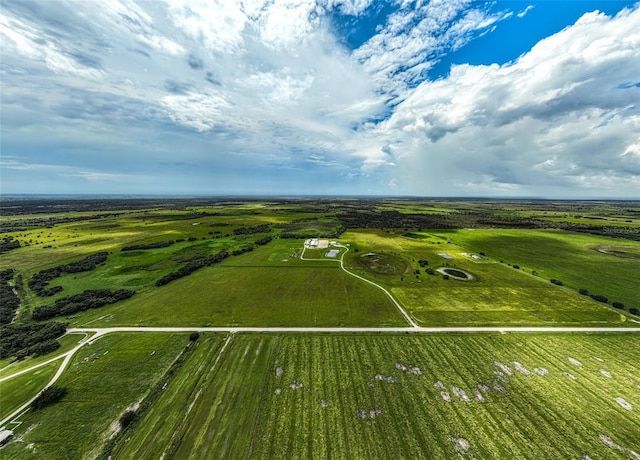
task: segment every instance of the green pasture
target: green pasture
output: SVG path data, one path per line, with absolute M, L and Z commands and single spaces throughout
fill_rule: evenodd
M 220 353 L 221 341 L 206 338 L 157 403 L 136 423 L 131 434 L 117 444 L 113 454 L 119 459 L 166 458 L 501 458 L 588 458 L 628 459 L 640 450 L 638 435 L 640 400 L 640 338 L 632 336 L 592 335 L 381 335 L 259 335 L 233 335 Z
M 206 334 L 200 337 L 197 351 L 185 365 L 183 370 L 167 388 L 158 402 L 142 417 L 134 428 L 133 434 L 117 445 L 113 452 L 115 458 L 210 458 L 216 453 L 215 458 L 244 458 L 250 449 L 252 432 L 260 411 L 259 400 L 265 397 L 265 382 L 268 378 L 271 356 L 278 345 L 278 340 L 272 336 L 234 336 L 221 339 Z
M 292 260 L 285 262 L 268 260 L 273 250 L 267 246 L 237 257 L 232 257 L 218 265 L 202 269 L 186 277 L 157 288 L 137 294 L 127 301 L 83 313 L 71 321 L 74 325 L 111 326 L 121 325 L 212 326 L 362 326 L 407 325 L 400 314 L 383 292 L 343 272 L 337 262 L 324 262 Z M 246 258 L 259 258 L 268 265 L 244 265 L 242 261 Z
M 21 424 L 14 428 L 16 438 L 2 449 L 2 459 L 79 458 L 94 458 L 102 452 L 102 447 L 118 428 L 117 422 L 126 409 L 135 406 L 161 377 L 188 342 L 186 334 L 150 334 L 114 334 L 103 337 L 79 351 L 56 384 L 68 388 L 68 393 L 62 401 L 38 411 L 29 411 L 20 418 Z
M 600 325 L 629 324 L 627 317 L 617 311 L 578 294 L 572 289 L 553 285 L 544 277 L 549 274 L 538 266 L 539 277 L 501 263 L 492 258 L 483 257 L 478 261 L 469 256 L 485 250 L 488 257 L 492 254 L 484 248 L 468 245 L 464 241 L 457 245 L 459 232 L 419 232 L 426 235 L 436 235 L 435 239 L 423 239 L 411 238 L 381 231 L 362 231 L 347 231 L 343 236 L 344 240 L 352 241 L 352 249 L 345 258 L 347 268 L 387 287 L 420 324 L 434 326 L 459 325 L 471 324 L 476 325 Z M 403 273 L 397 270 L 386 273 L 369 266 L 364 261 L 371 259 L 367 253 L 374 253 L 395 261 L 398 268 L 405 264 L 411 268 Z M 458 268 L 473 275 L 473 280 L 446 280 L 439 274 L 427 275 L 426 268 L 436 269 L 440 267 Z M 428 265 L 424 268 L 418 264 L 418 260 L 428 260 Z M 444 258 L 438 254 L 448 254 L 452 259 Z M 629 273 L 622 271 L 619 275 L 629 277 Z M 478 231 L 467 231 L 473 235 Z
M 471 251 L 482 251 L 495 260 L 518 265 L 529 272 L 534 270 L 543 278 L 561 280 L 566 286 L 576 290 L 583 288 L 594 294 L 604 294 L 611 301 L 623 302 L 627 308 L 640 306 L 640 291 L 637 286 L 640 279 L 638 267 L 640 263 L 640 243 L 627 240 L 552 230 L 509 230 L 499 229 L 465 230 L 461 229 L 448 232 L 436 232 Z
M 48 364 L 0 383 L 0 419 L 3 419 L 39 393 L 52 378 L 61 364 L 61 360 L 56 361 Z

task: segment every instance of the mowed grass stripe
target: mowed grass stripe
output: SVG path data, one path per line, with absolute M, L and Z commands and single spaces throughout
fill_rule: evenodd
M 223 336 L 210 337 L 201 337 L 197 345 L 199 349 L 191 356 L 182 368 L 189 369 L 188 373 L 180 372 L 164 391 L 163 395 L 138 423 L 135 431 L 132 436 L 114 450 L 114 457 L 119 458 L 159 458 L 167 446 L 169 440 L 178 427 L 181 421 L 181 415 L 185 414 L 192 398 L 195 396 L 223 343 Z
M 240 335 L 232 339 L 202 389 L 202 395 L 195 408 L 179 447 L 175 452 L 175 458 L 211 458 L 211 445 L 216 445 L 216 458 L 229 458 L 230 452 L 243 455 L 249 445 L 249 440 L 258 406 L 255 400 L 262 386 L 269 351 L 260 345 L 263 341 L 270 342 L 272 337 L 248 336 Z
M 0 419 L 3 419 L 39 393 L 51 379 L 63 361 L 60 359 L 9 380 L 4 381 L 0 383 Z

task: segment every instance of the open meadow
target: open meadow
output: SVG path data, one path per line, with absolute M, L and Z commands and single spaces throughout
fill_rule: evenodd
M 476 233 L 487 235 L 494 230 L 468 231 L 469 239 L 456 244 L 457 240 L 449 237 L 459 233 L 436 231 L 413 232 L 411 237 L 386 231 L 358 230 L 343 233 L 343 240 L 351 242 L 352 250 L 347 254 L 346 263 L 348 268 L 387 287 L 421 325 L 543 325 L 577 325 L 634 324 L 624 314 L 563 286 L 554 285 L 542 276 L 542 270 L 536 275 L 491 257 L 491 252 L 479 250 L 469 242 Z M 593 276 L 594 268 L 608 273 L 607 278 L 617 277 L 615 282 L 622 287 L 620 296 L 632 293 L 637 277 L 634 271 L 634 262 L 610 265 L 604 255 L 589 266 L 573 263 L 567 265 L 564 272 L 550 274 L 559 277 L 569 271 L 585 278 Z M 438 269 L 458 269 L 472 276 L 468 279 L 462 280 L 442 276 Z M 544 248 L 532 242 L 528 250 L 537 254 L 538 266 L 548 266 L 541 260 L 548 254 Z M 605 243 L 605 238 L 589 236 L 589 241 Z M 528 235 L 544 235 L 544 232 L 530 230 Z

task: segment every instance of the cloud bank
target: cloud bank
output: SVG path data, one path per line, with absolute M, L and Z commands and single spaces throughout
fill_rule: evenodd
M 446 75 L 431 79 L 427 72 L 442 59 L 510 21 L 528 21 L 537 8 L 459 0 L 379 4 L 371 1 L 195 1 L 139 2 L 111 0 L 102 2 L 2 2 L 0 13 L 1 60 L 2 186 L 3 193 L 357 194 L 608 197 L 640 197 L 640 6 L 634 4 L 613 15 L 592 11 L 502 66 L 492 63 L 489 51 L 484 65 L 455 64 Z

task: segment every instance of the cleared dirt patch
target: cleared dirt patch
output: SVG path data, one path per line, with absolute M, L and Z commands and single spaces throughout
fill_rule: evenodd
M 616 397 L 615 400 L 619 405 L 628 410 L 633 410 L 633 408 L 631 404 L 627 402 L 624 398 L 620 397 Z

